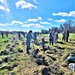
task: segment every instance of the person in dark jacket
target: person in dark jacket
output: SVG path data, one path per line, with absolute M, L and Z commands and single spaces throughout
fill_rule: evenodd
M 36 45 L 37 41 L 37 33 L 36 32 L 32 35 L 34 35 L 34 42 Z
M 8 32 L 6 32 L 6 36 L 8 37 Z
M 51 30 L 49 37 L 50 46 L 51 45 L 55 44 L 54 43 L 54 35 L 52 31 Z
M 66 34 L 66 42 L 68 42 L 69 35 L 69 31 L 67 29 Z
M 1 31 L 2 38 L 4 38 L 4 33 L 5 32 Z
M 62 40 L 63 41 L 65 41 L 66 35 L 66 31 L 64 30 L 62 34 L 63 35 Z

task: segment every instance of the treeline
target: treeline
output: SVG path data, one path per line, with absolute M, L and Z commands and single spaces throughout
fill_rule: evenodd
M 62 24 L 58 27 L 49 28 L 48 30 L 42 29 L 41 32 L 43 34 L 47 34 L 52 30 L 56 31 L 57 29 L 59 34 L 60 33 L 64 31 L 65 30 L 69 30 L 70 33 L 75 33 L 75 21 L 70 20 Z

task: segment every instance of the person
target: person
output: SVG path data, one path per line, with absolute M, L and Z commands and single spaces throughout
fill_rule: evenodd
M 42 43 L 42 47 L 44 51 L 45 45 L 45 39 L 43 38 L 41 39 Z
M 68 42 L 69 35 L 69 31 L 67 29 L 66 34 L 66 42 Z
M 51 30 L 49 37 L 50 46 L 52 44 L 53 46 L 54 42 L 54 36 L 52 31 Z
M 4 34 L 2 30 L 1 32 L 2 38 L 4 38 Z
M 34 42 L 36 45 L 37 41 L 37 33 L 35 31 L 34 36 Z
M 18 39 L 20 40 L 21 39 L 21 35 L 19 31 L 18 33 Z
M 8 32 L 6 32 L 6 36 L 8 37 Z
M 65 34 L 66 34 L 64 30 L 62 34 L 63 35 L 62 40 L 63 41 L 65 41 Z
M 41 40 L 42 42 L 42 46 L 43 52 L 44 54 L 47 49 L 48 48 L 44 45 L 48 42 L 44 40 L 46 39 L 42 38 Z
M 27 35 L 26 38 L 26 48 L 27 54 L 30 54 L 29 50 L 30 48 L 30 43 L 32 38 L 33 40 L 32 31 L 33 30 L 30 30 Z
M 39 53 L 39 49 L 37 49 L 32 52 L 32 56 L 35 58 L 39 57 L 38 56 L 37 54 Z
M 17 34 L 16 36 L 17 32 L 13 31 L 12 34 L 12 39 L 11 37 L 13 45 L 17 42 Z
M 23 37 L 25 38 L 25 32 L 22 32 Z
M 55 42 L 59 41 L 58 40 L 58 32 L 55 32 Z
M 54 32 L 53 39 L 54 37 L 54 43 L 56 43 L 58 39 L 58 32 Z

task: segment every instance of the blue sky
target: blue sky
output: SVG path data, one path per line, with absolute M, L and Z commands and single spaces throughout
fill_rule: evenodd
M 56 27 L 54 26 L 59 27 L 60 25 L 61 24 L 62 24 L 69 20 L 74 20 L 75 22 L 75 0 L 0 0 L 0 30 L 6 30 L 15 31 L 13 30 L 20 31 L 18 30 L 23 31 L 27 31 L 31 30 L 36 31 L 40 31 L 42 29 L 47 29 L 52 27 Z

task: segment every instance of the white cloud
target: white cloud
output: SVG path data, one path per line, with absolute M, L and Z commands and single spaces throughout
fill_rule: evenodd
M 37 24 L 36 23 L 35 28 L 43 28 L 45 27 L 39 24 Z
M 1 22 L 0 26 L 8 26 L 15 25 L 13 26 L 17 25 L 21 25 L 21 27 L 32 27 L 37 28 L 41 28 L 45 27 L 40 24 L 36 23 L 31 23 L 23 22 L 14 20 L 10 23 L 6 23 L 2 24 Z
M 52 20 L 54 19 L 50 18 L 47 20 L 54 21 Z
M 11 23 L 11 25 L 22 25 L 24 23 L 20 21 L 13 20 Z
M 37 22 L 39 20 L 37 19 L 29 19 L 26 21 L 31 22 Z
M 61 12 L 57 13 L 53 13 L 53 16 L 68 16 L 68 13 L 64 12 Z
M 0 6 L 0 10 L 7 11 L 5 12 L 10 12 L 10 9 L 5 7 L 1 5 Z
M 37 16 L 38 20 L 42 20 L 42 17 L 39 16 L 38 18 Z
M 10 9 L 8 8 L 6 8 L 6 11 L 10 12 Z
M 63 16 L 71 17 L 75 17 L 75 11 L 72 11 L 68 13 L 64 12 L 53 13 L 52 15 L 55 16 L 61 16 L 65 17 Z
M 0 4 L 0 10 L 5 10 L 4 6 L 1 6 Z
M 3 23 L 5 24 L 0 23 L 0 26 L 7 26 L 11 24 L 8 23 Z
M 22 27 L 32 27 L 33 26 L 35 28 L 41 28 L 45 27 L 39 24 L 31 23 L 29 24 L 23 24 Z
M 9 10 L 7 2 L 6 0 L 0 0 L 1 4 L 0 6 L 0 10 L 7 11 L 5 12 L 10 12 L 10 8 Z
M 39 17 L 35 18 L 31 18 L 26 21 L 30 22 L 37 22 L 43 19 L 41 18 L 43 17 Z
M 23 23 L 24 22 L 14 20 L 10 23 L 0 23 L 0 26 L 6 26 L 17 25 L 22 25 Z
M 75 17 L 75 11 L 73 11 L 69 13 L 69 16 L 71 16 Z
M 61 19 L 59 20 L 55 20 L 55 22 L 61 22 L 59 23 L 63 22 L 67 22 L 66 21 L 65 19 Z
M 40 22 L 40 24 L 50 24 L 52 23 L 46 22 Z
M 1 3 L 4 3 L 4 0 L 0 0 Z
M 38 7 L 30 3 L 23 0 L 19 0 L 19 1 L 15 3 L 17 8 L 21 7 L 20 8 L 22 9 L 27 8 L 31 9 L 33 6 L 33 8 L 37 8 Z

